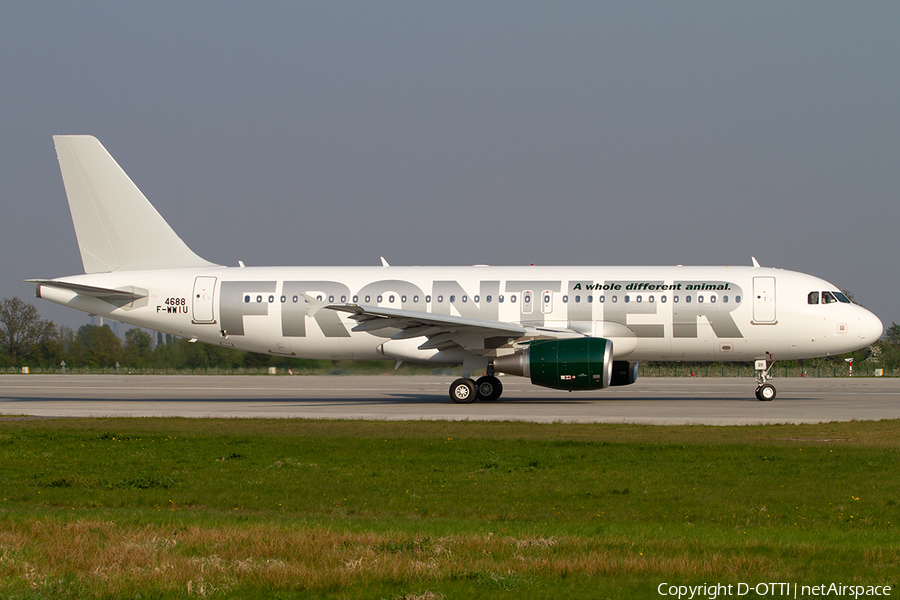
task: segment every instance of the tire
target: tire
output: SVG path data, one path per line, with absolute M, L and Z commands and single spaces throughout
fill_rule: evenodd
M 475 383 L 471 379 L 465 378 L 456 379 L 451 385 L 449 391 L 451 400 L 455 403 L 465 404 L 474 402 L 477 396 Z
M 475 381 L 476 393 L 477 399 L 485 401 L 495 401 L 502 395 L 502 384 L 498 378 L 493 376 L 484 376 Z
M 757 389 L 756 394 L 757 399 L 761 401 L 770 401 L 774 399 L 776 395 L 776 390 L 774 386 L 770 384 L 764 384 Z

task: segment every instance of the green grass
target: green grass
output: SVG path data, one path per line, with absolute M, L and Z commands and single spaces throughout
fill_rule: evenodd
M 7 598 L 225 598 L 327 598 L 586 597 L 658 597 L 656 585 L 779 581 L 879 585 L 900 585 L 900 423 L 895 421 L 752 427 L 735 427 L 417 422 L 379 422 L 151 419 L 78 419 L 43 421 L 0 420 L 0 596 Z

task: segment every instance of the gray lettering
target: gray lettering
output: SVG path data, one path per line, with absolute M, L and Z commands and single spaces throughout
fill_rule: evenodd
M 657 303 L 645 301 L 637 302 L 637 298 L 639 294 L 644 297 L 647 293 L 626 291 L 618 293 L 617 302 L 605 302 L 603 310 L 603 320 L 620 323 L 632 330 L 637 338 L 664 338 L 664 326 L 660 324 L 628 324 L 626 315 L 633 314 L 657 314 Z M 628 290 L 628 283 L 621 281 L 606 281 L 603 289 L 618 290 Z M 655 284 L 662 284 L 662 282 L 651 282 Z
M 722 338 L 739 338 L 744 337 L 730 313 L 737 309 L 739 304 L 733 301 L 726 303 L 722 303 L 722 295 L 726 294 L 732 297 L 743 296 L 742 289 L 734 283 L 714 281 L 682 281 L 674 283 L 680 286 L 676 289 L 691 290 L 692 302 L 688 303 L 683 301 L 673 305 L 673 338 L 698 338 L 698 320 L 699 316 L 705 316 L 717 337 Z M 710 301 L 712 295 L 716 295 L 716 302 Z M 700 295 L 704 296 L 704 302 L 698 301 Z
M 220 312 L 223 331 L 228 335 L 245 335 L 243 317 L 249 315 L 268 315 L 268 302 L 256 302 L 256 296 L 260 293 L 275 292 L 276 282 L 272 281 L 235 281 L 221 283 L 220 304 Z M 250 302 L 245 302 L 245 296 L 250 296 Z
M 480 281 L 479 301 L 475 302 L 474 297 L 461 287 L 457 281 L 435 281 L 433 285 L 433 300 L 432 311 L 436 314 L 451 315 L 451 306 L 457 310 L 461 317 L 480 318 L 496 321 L 499 317 L 499 306 L 495 298 L 499 293 L 500 281 Z M 486 299 L 489 295 L 493 300 L 489 303 Z M 465 296 L 466 301 L 462 301 Z
M 570 281 L 568 287 L 569 301 L 567 305 L 567 309 L 568 327 L 576 331 L 590 335 L 593 329 L 593 323 L 592 308 L 591 304 L 587 302 L 587 294 L 583 289 L 585 285 L 589 286 L 588 289 L 593 289 L 593 281 Z M 576 297 L 580 298 L 580 301 L 576 301 Z
M 282 293 L 286 300 L 282 305 L 282 335 L 286 337 L 306 337 L 305 321 L 308 314 L 308 304 L 301 294 L 317 295 L 321 293 L 323 301 L 328 301 L 331 296 L 338 300 L 341 296 L 349 297 L 350 291 L 348 287 L 342 283 L 330 281 L 285 281 Z M 339 313 L 332 310 L 323 309 L 318 311 L 314 316 L 317 325 L 326 337 L 350 337 L 350 333 L 341 321 Z

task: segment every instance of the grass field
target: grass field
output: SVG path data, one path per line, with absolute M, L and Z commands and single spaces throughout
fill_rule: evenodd
M 555 598 L 659 598 L 658 584 L 791 582 L 800 584 L 891 585 L 896 599 L 900 585 L 900 423 L 894 421 L 752 427 L 733 427 L 424 422 L 376 422 L 150 419 L 4 420 L 0 420 L 0 596 L 7 598 Z

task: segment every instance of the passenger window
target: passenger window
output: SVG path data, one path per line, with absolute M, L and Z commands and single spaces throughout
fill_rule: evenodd
M 492 301 L 492 297 L 493 296 L 489 295 L 485 297 L 487 298 L 486 299 L 487 303 L 491 303 Z
M 498 298 L 498 302 L 501 303 L 505 302 L 504 301 L 504 296 L 502 295 L 501 294 Z
M 249 303 L 251 299 L 249 295 L 245 295 L 244 300 L 245 303 Z
M 667 301 L 667 297 L 666 295 L 662 295 L 660 299 L 662 303 L 666 303 Z
M 593 303 L 593 297 L 594 296 L 590 295 L 587 298 L 587 302 L 589 303 Z
M 741 301 L 741 297 L 742 296 L 738 295 L 736 296 L 735 297 L 735 302 L 740 303 Z
M 813 305 L 815 305 L 819 303 L 819 292 L 817 291 L 813 291 L 808 294 L 808 304 Z
M 575 301 L 576 303 L 580 303 L 581 301 L 581 296 L 577 295 L 575 297 Z
M 655 300 L 654 296 L 652 295 L 648 297 L 648 302 L 653 303 Z

